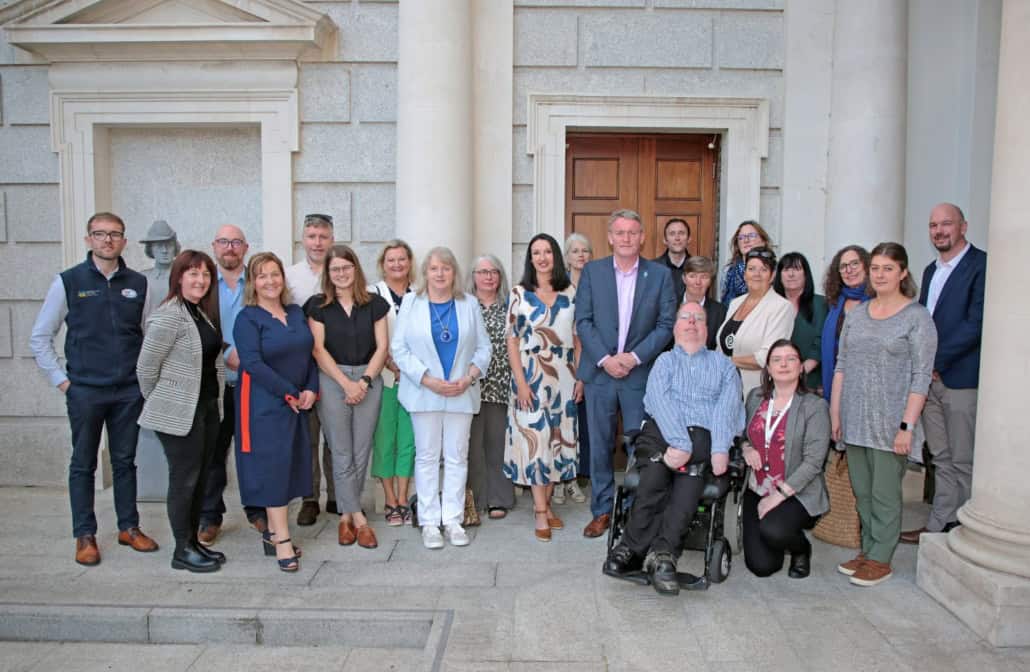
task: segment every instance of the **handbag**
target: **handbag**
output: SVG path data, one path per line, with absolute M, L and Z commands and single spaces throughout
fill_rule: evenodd
M 830 510 L 820 518 L 812 533 L 817 539 L 839 546 L 850 548 L 861 548 L 861 528 L 854 495 L 848 470 L 846 453 L 832 449 L 825 468 L 825 480 L 830 502 Z
M 463 522 L 463 527 L 472 527 L 481 525 L 480 516 L 475 504 L 473 492 L 471 488 L 467 487 L 465 493 L 464 517 Z

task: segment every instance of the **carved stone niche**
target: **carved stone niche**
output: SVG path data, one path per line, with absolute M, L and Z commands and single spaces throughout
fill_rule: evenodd
M 65 264 L 73 264 L 86 253 L 78 231 L 91 213 L 110 208 L 111 199 L 109 130 L 119 127 L 246 126 L 260 128 L 261 158 L 261 223 L 263 247 L 289 259 L 292 251 L 292 153 L 299 150 L 298 61 L 325 60 L 337 52 L 337 28 L 327 16 L 297 0 L 21 0 L 0 10 L 8 43 L 20 49 L 19 60 L 49 64 L 50 120 L 53 151 L 59 153 L 62 221 Z

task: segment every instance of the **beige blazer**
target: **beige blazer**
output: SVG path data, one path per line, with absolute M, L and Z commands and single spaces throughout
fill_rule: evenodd
M 764 367 L 770 346 L 779 339 L 791 337 L 796 313 L 793 304 L 770 288 L 758 304 L 741 324 L 735 336 L 733 351 L 734 356 L 753 354 L 760 367 Z M 751 389 L 760 385 L 761 370 L 740 370 L 742 381 L 742 387 L 745 399 Z M 717 334 L 717 343 L 721 343 L 721 335 L 724 325 L 730 320 L 747 297 L 746 293 L 732 300 L 727 309 L 726 317 Z
M 145 401 L 138 423 L 142 427 L 177 436 L 187 436 L 192 426 L 200 392 L 202 373 L 202 345 L 199 332 L 185 305 L 179 299 L 174 299 L 156 308 L 147 321 L 147 327 L 137 364 L 137 375 L 140 389 Z M 225 369 L 222 355 L 220 352 L 216 360 L 219 395 L 219 414 L 222 415 L 222 400 L 225 382 Z

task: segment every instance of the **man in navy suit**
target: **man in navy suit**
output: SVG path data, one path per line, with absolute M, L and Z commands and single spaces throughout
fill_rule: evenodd
M 639 428 L 644 418 L 643 398 L 650 366 L 671 339 L 677 302 L 671 272 L 665 266 L 639 257 L 644 236 L 641 216 L 632 210 L 616 210 L 608 219 L 608 240 L 615 254 L 589 263 L 583 268 L 576 296 L 575 318 L 582 350 L 578 371 L 579 380 L 584 381 L 589 436 L 594 447 L 591 451 L 592 520 L 584 530 L 584 537 L 599 537 L 607 531 L 614 498 L 613 448 L 617 414 L 621 410 L 624 428 Z
M 935 358 L 933 376 L 922 416 L 927 441 L 935 468 L 935 492 L 930 515 L 925 527 L 901 533 L 901 542 L 917 544 L 922 533 L 948 531 L 957 525 L 957 510 L 970 498 L 973 464 L 975 425 L 987 255 L 966 240 L 967 223 L 960 208 L 950 203 L 942 203 L 933 208 L 930 215 L 929 238 L 939 254 L 938 259 L 927 266 L 922 277 L 920 301 L 932 313 L 938 335 L 938 347 Z

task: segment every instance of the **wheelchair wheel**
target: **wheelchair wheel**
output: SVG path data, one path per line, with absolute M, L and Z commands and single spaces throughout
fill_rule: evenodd
M 710 560 L 707 569 L 707 577 L 711 583 L 720 583 L 724 582 L 730 573 L 732 561 L 732 552 L 728 542 L 724 537 L 715 541 L 712 546 Z
M 623 510 L 624 504 L 624 488 L 617 486 L 613 504 L 613 509 L 607 537 L 607 553 L 610 553 L 620 540 L 625 527 L 625 521 L 627 517 Z

